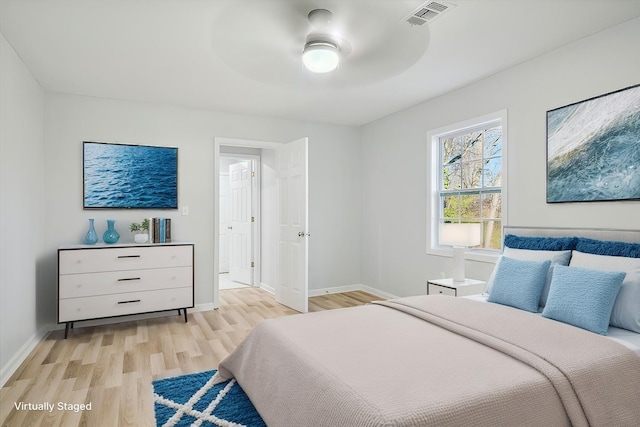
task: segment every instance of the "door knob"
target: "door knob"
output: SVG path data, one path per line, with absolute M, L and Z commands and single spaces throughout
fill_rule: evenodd
M 308 236 L 306 237 L 310 236 L 310 233 L 306 233 L 302 231 L 301 230 L 298 234 L 299 237 L 303 237 Z

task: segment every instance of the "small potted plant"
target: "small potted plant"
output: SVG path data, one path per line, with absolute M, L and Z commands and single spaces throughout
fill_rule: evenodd
M 148 233 L 149 229 L 149 220 L 145 218 L 141 223 L 134 222 L 130 224 L 130 230 L 134 235 L 134 241 L 137 243 L 146 243 L 149 237 Z

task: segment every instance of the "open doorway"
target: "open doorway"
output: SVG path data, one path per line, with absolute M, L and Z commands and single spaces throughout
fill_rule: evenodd
M 214 269 L 213 297 L 214 307 L 218 307 L 220 303 L 219 292 L 221 288 L 220 283 L 221 278 L 226 281 L 228 277 L 220 274 L 221 236 L 224 232 L 224 223 L 221 219 L 220 198 L 220 187 L 221 169 L 227 169 L 221 162 L 222 157 L 228 157 L 244 160 L 248 159 L 256 161 L 254 183 L 257 188 L 254 193 L 252 210 L 254 214 L 253 233 L 251 242 L 253 257 L 253 278 L 252 285 L 274 293 L 275 285 L 275 269 L 277 265 L 276 250 L 277 244 L 273 237 L 277 229 L 276 215 L 277 207 L 275 165 L 276 150 L 282 144 L 263 141 L 244 140 L 231 138 L 215 137 L 214 142 L 214 231 L 213 236 L 214 258 L 212 262 Z M 229 248 L 226 254 L 230 254 Z
M 218 256 L 219 278 L 219 290 L 230 289 L 259 285 L 259 277 L 255 277 L 256 261 L 260 259 L 260 247 L 258 243 L 260 216 L 260 154 L 221 153 L 219 160 L 219 239 Z
M 242 160 L 247 155 L 259 156 L 256 170 L 258 191 L 254 199 L 259 203 L 252 207 L 255 217 L 253 238 L 251 243 L 253 250 L 253 284 L 274 294 L 277 302 L 281 303 L 301 312 L 307 312 L 308 308 L 308 224 L 308 158 L 307 153 L 308 137 L 285 143 L 278 143 L 217 137 L 214 141 L 214 199 L 216 204 L 220 203 L 220 184 L 221 158 L 226 156 Z M 221 235 L 224 231 L 224 224 L 220 221 L 221 213 L 219 206 L 214 206 L 214 239 L 215 257 L 213 261 L 214 271 L 213 298 L 215 307 L 219 307 L 220 273 L 220 265 L 219 258 Z M 232 248 L 226 252 L 231 255 Z

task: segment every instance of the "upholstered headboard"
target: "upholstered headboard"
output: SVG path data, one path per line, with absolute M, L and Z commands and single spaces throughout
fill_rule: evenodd
M 503 235 L 512 234 L 522 236 L 557 237 L 583 237 L 600 240 L 618 241 L 630 243 L 640 243 L 640 230 L 595 229 L 567 228 L 556 228 L 509 226 L 504 226 Z

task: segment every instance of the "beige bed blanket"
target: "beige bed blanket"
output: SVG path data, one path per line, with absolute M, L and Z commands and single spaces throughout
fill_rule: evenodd
M 444 296 L 421 296 L 400 299 L 364 306 L 281 318 L 261 322 L 231 355 L 220 364 L 218 375 L 220 381 L 235 377 L 269 426 L 452 426 L 640 426 L 640 357 L 625 347 L 604 337 L 523 311 L 500 305 Z

